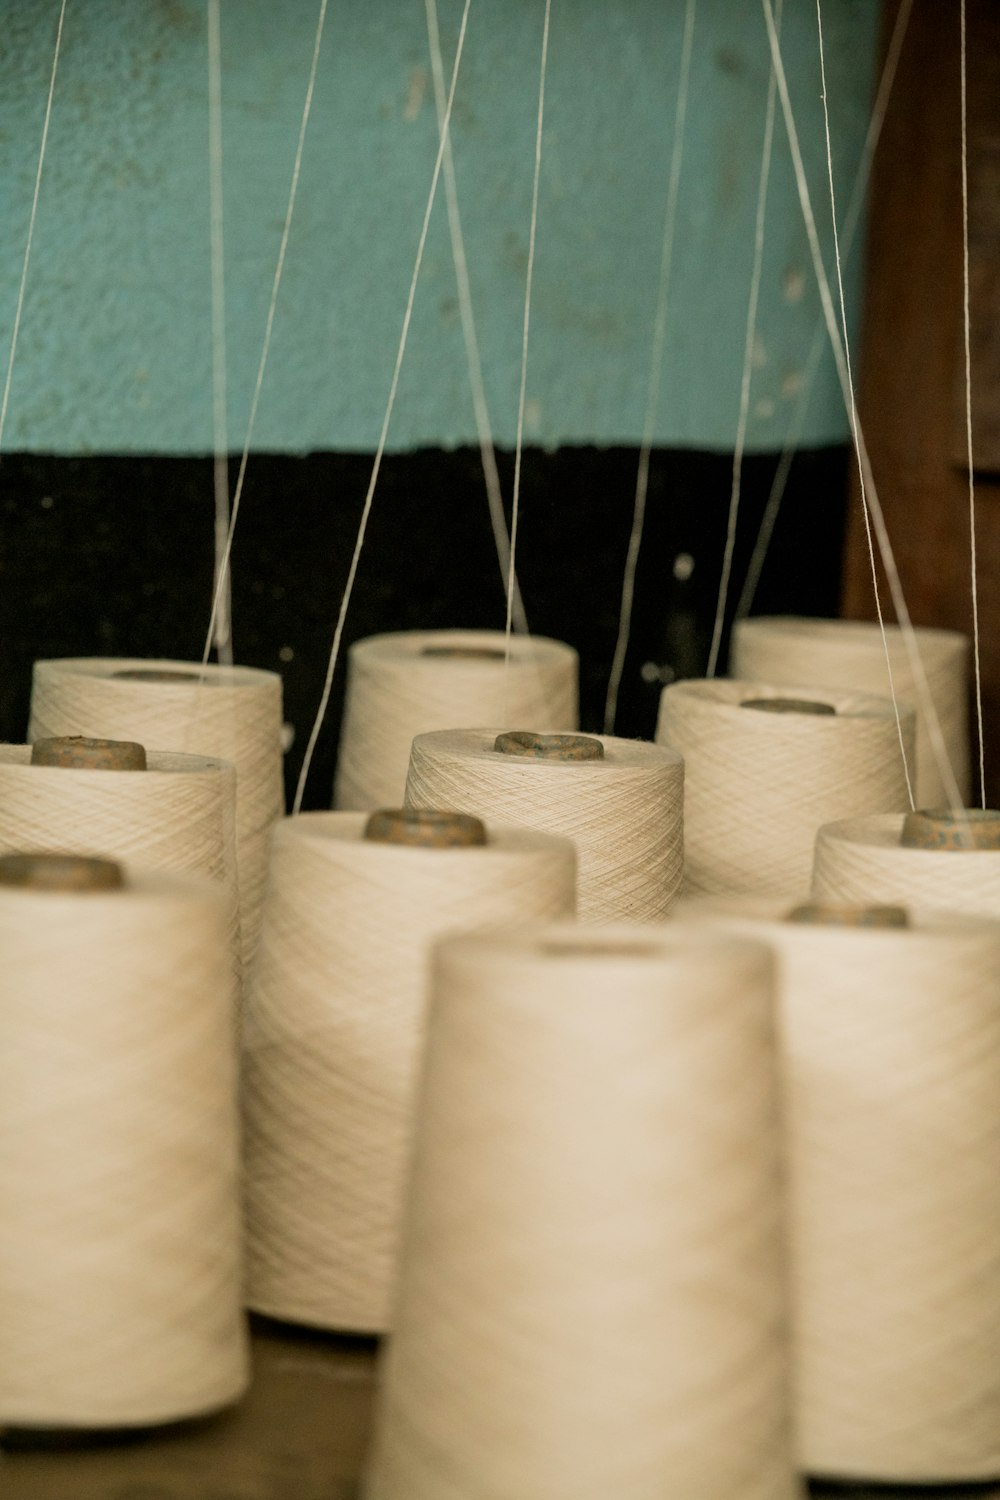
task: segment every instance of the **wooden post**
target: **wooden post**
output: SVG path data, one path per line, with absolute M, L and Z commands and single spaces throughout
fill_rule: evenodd
M 958 3 L 915 0 L 873 175 L 859 406 L 882 504 L 913 622 L 972 631 L 968 495 L 965 430 L 962 287 L 960 12 Z M 1000 9 L 993 0 L 967 0 L 970 239 L 973 409 L 980 613 L 988 801 L 995 806 L 1000 793 Z M 842 611 L 849 618 L 875 618 L 874 595 L 856 478 L 848 520 Z M 885 0 L 885 37 L 898 10 L 898 0 Z M 880 568 L 882 598 L 889 600 Z

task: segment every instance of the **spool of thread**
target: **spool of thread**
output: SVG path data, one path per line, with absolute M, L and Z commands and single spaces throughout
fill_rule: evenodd
M 241 1298 L 235 1043 L 228 997 L 225 901 L 218 885 L 204 878 L 122 870 L 112 861 L 35 853 L 0 857 L 0 1252 L 0 1426 L 85 1428 L 147 1425 L 207 1413 L 238 1398 L 249 1378 Z
M 575 855 L 568 841 L 524 830 L 453 819 L 442 829 L 440 814 L 379 814 L 368 838 L 364 813 L 305 814 L 277 825 L 263 931 L 245 1013 L 244 1052 L 249 1305 L 274 1317 L 326 1327 L 378 1333 L 388 1326 L 400 1206 L 412 1134 L 414 1077 L 423 1044 L 429 946 L 441 932 L 572 913 Z
M 880 925 L 870 913 L 854 926 L 786 919 L 784 906 L 717 900 L 687 906 L 686 922 L 708 921 L 725 934 L 767 941 L 777 953 L 795 1294 L 797 1428 L 802 1466 L 810 1472 L 842 1479 L 926 1484 L 996 1477 L 1000 1469 L 1000 1172 L 1000 923 L 942 913 L 909 912 L 908 925 Z
M 403 798 L 412 741 L 416 735 L 436 730 L 501 721 L 551 724 L 560 730 L 575 730 L 578 723 L 578 657 L 574 649 L 561 642 L 533 636 L 512 638 L 509 668 L 505 663 L 505 637 L 502 631 L 436 630 L 382 634 L 353 643 L 349 653 L 346 699 L 333 805 L 344 810 L 365 810 L 398 805 Z
M 821 828 L 817 836 L 812 890 L 817 899 L 848 901 L 895 901 L 1000 919 L 1000 813 L 969 810 L 959 815 L 942 810 L 914 814 L 874 816 L 838 821 Z
M 669 685 L 661 696 L 657 741 L 672 746 L 685 761 L 685 891 L 693 895 L 755 893 L 795 898 L 809 894 L 815 835 L 821 824 L 861 813 L 902 811 L 909 803 L 895 715 L 890 701 L 857 693 L 796 691 L 745 681 L 693 680 Z M 912 709 L 902 709 L 902 727 L 908 754 L 913 751 L 914 717 Z M 792 704 L 781 711 L 763 712 L 760 699 Z
M 743 619 L 734 626 L 730 669 L 733 677 L 783 684 L 803 684 L 891 696 L 885 646 L 878 623 L 785 616 Z M 968 709 L 969 638 L 960 632 L 916 627 L 917 646 L 959 789 L 964 800 L 970 796 Z M 898 626 L 888 625 L 885 630 L 896 698 L 914 706 L 917 712 L 916 773 L 914 791 L 918 806 L 934 806 L 949 801 L 948 792 L 936 762 L 903 634 Z
M 170 752 L 146 752 L 141 744 L 68 737 L 38 741 L 33 745 L 0 745 L 0 854 L 17 850 L 54 853 L 70 850 L 105 857 L 149 869 L 206 875 L 220 882 L 226 891 L 232 985 L 237 995 L 242 971 L 235 841 L 235 770 L 226 762 Z
M 670 931 L 561 926 L 449 940 L 439 946 L 392 1339 L 384 1360 L 367 1500 L 608 1500 L 661 1500 L 666 1493 L 692 1500 L 787 1500 L 796 1494 L 789 1415 L 782 1214 L 768 954 L 760 945 L 683 940 Z
M 148 749 L 192 753 L 232 762 L 236 770 L 236 835 L 244 969 L 249 965 L 257 940 L 267 865 L 269 830 L 284 808 L 281 741 L 282 721 L 281 679 L 277 674 L 248 668 L 126 658 L 70 658 L 35 662 L 28 739 L 70 735 L 100 736 L 141 741 Z
M 648 921 L 664 916 L 679 886 L 683 864 L 683 763 L 678 755 L 664 747 L 607 736 L 572 736 L 489 730 L 452 730 L 417 736 L 413 745 L 405 798 L 409 806 L 456 808 L 489 820 L 524 825 L 572 838 L 578 853 L 577 909 L 582 920 L 593 922 L 625 920 Z

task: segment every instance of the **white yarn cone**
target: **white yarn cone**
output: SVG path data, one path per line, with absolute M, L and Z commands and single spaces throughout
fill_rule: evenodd
M 409 806 L 453 808 L 487 819 L 526 825 L 572 838 L 579 854 L 577 906 L 581 919 L 594 922 L 626 920 L 649 922 L 665 915 L 680 883 L 683 863 L 683 798 L 684 766 L 679 756 L 665 747 L 607 736 L 582 737 L 603 747 L 602 759 L 560 761 L 500 753 L 495 748 L 498 730 L 449 730 L 418 736 L 413 745 L 405 798 Z
M 565 643 L 534 636 L 512 638 L 509 666 L 505 664 L 505 637 L 502 631 L 470 630 L 403 631 L 375 636 L 353 643 L 349 653 L 346 701 L 335 789 L 335 807 L 360 810 L 399 805 L 403 797 L 412 740 L 417 733 L 499 721 L 551 724 L 562 730 L 574 730 L 578 722 L 578 654 Z
M 559 927 L 446 941 L 438 953 L 393 1337 L 384 1358 L 367 1500 L 664 1500 L 787 1500 L 796 1495 L 789 1415 L 784 1266 L 769 962 L 761 945 L 691 942 L 659 929 Z
M 752 893 L 797 898 L 809 893 L 816 831 L 833 819 L 865 813 L 902 811 L 909 806 L 895 714 L 889 701 L 861 694 L 781 688 L 758 682 L 695 679 L 669 685 L 662 693 L 656 741 L 674 747 L 685 759 L 685 891 L 691 895 Z M 788 700 L 824 701 L 835 713 L 769 712 L 740 706 L 747 700 Z M 902 729 L 908 753 L 913 751 L 914 717 L 912 709 L 903 708 Z
M 734 625 L 730 672 L 733 677 L 792 685 L 811 684 L 813 688 L 830 687 L 890 696 L 890 683 L 882 632 L 877 623 L 783 616 L 749 618 Z M 959 632 L 916 627 L 918 649 L 959 789 L 964 801 L 970 796 L 970 766 L 968 719 L 969 638 Z M 888 624 L 885 631 L 896 698 L 915 706 L 917 717 L 915 798 L 919 806 L 939 806 L 949 802 L 948 789 L 937 766 L 910 659 L 900 627 Z
M 226 893 L 233 988 L 238 996 L 242 969 L 235 839 L 235 770 L 227 762 L 171 752 L 149 752 L 146 770 L 111 770 L 31 764 L 30 745 L 0 745 L 0 855 L 18 850 L 56 853 L 71 850 L 82 854 L 106 857 L 149 869 L 206 875 L 222 884 Z
M 812 890 L 817 899 L 862 902 L 899 902 L 1000 919 L 1000 850 L 978 849 L 969 850 L 912 848 L 899 843 L 905 816 L 896 814 L 844 820 L 820 828 L 817 838 Z
M 148 749 L 196 753 L 232 762 L 237 772 L 237 847 L 244 968 L 249 965 L 257 940 L 265 880 L 270 825 L 283 814 L 281 679 L 277 674 L 243 667 L 202 666 L 198 663 L 128 658 L 77 658 L 35 662 L 28 739 L 74 734 L 139 741 Z M 118 676 L 121 672 L 146 674 L 138 679 Z
M 803 1467 L 814 1473 L 844 1478 L 920 1484 L 979 1479 L 1000 1475 L 1000 1103 L 1000 923 L 948 914 L 912 914 L 910 930 L 820 926 L 783 921 L 773 904 L 722 901 L 688 904 L 685 919 L 714 922 L 726 934 L 769 941 L 779 961 L 795 1297 L 797 1425 Z
M 75 1427 L 145 1425 L 206 1413 L 237 1399 L 248 1380 L 241 1302 L 235 1044 L 228 996 L 225 903 L 218 885 L 203 878 L 132 871 L 126 888 L 87 892 L 0 888 L 0 1425 Z
M 429 946 L 444 931 L 572 913 L 575 857 L 568 841 L 526 830 L 492 826 L 485 847 L 415 848 L 366 840 L 364 814 L 305 814 L 279 824 L 274 833 L 271 874 L 261 945 L 248 992 L 244 1039 L 249 1304 L 271 1316 L 334 1328 L 380 1331 L 388 1326 L 399 1214 L 412 1133 L 414 1076 L 423 1042 Z

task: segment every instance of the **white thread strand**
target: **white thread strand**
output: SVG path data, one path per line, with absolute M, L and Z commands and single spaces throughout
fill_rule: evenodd
M 384 1351 L 366 1500 L 606 1500 L 610 1495 L 635 1500 L 793 1500 L 799 1496 L 790 1429 L 779 1130 L 768 955 L 760 945 L 685 940 L 672 933 L 562 925 L 448 940 L 438 947 L 393 1337 Z
M 816 0 L 817 30 L 821 80 L 821 90 L 830 210 L 839 304 L 843 359 L 850 396 L 848 414 L 855 446 L 860 496 L 868 546 L 877 616 L 882 633 L 891 699 L 896 706 L 896 695 L 891 658 L 883 615 L 875 559 L 867 492 L 865 467 L 861 461 L 858 437 L 859 420 L 852 367 L 838 230 L 825 65 L 825 57 L 821 0 Z M 906 760 L 901 725 L 897 719 L 901 749 L 904 755 L 904 768 L 911 805 L 915 805 L 910 769 Z
M 864 473 L 868 510 L 877 540 L 897 617 L 905 641 L 921 709 L 926 715 L 933 752 L 953 806 L 961 807 L 961 796 L 948 758 L 943 736 L 916 644 L 911 620 L 879 498 L 847 367 L 829 283 L 823 262 L 813 210 L 770 0 L 762 0 L 789 143 L 798 193 L 825 320 L 844 401 L 851 423 L 859 463 Z M 897 714 L 900 748 L 906 758 L 901 717 Z M 874 583 L 876 577 L 874 551 L 870 549 Z
M 0 1247 L 0 1424 L 24 1426 L 116 1427 L 138 1426 L 206 1414 L 239 1398 L 249 1381 L 242 1308 L 235 1039 L 228 984 L 223 892 L 207 879 L 132 870 L 122 890 L 82 893 L 0 888 L 0 1194 L 4 1215 Z
M 967 27 L 966 0 L 960 0 L 961 154 L 963 265 L 963 317 L 965 420 L 969 500 L 970 566 L 973 629 L 973 658 L 979 758 L 979 782 L 981 807 L 986 808 L 985 754 L 981 668 L 974 460 L 972 421 L 972 387 L 968 175 L 967 58 Z
M 539 79 L 537 118 L 535 138 L 533 179 L 523 317 L 521 359 L 515 449 L 505 629 L 508 660 L 510 653 L 514 600 L 516 547 L 520 505 L 520 491 L 529 343 L 530 319 L 536 240 L 545 97 L 551 6 L 551 0 L 545 0 Z
M 632 524 L 628 544 L 622 590 L 618 631 L 605 704 L 604 729 L 606 734 L 614 734 L 619 691 L 629 644 L 636 574 L 644 526 L 651 452 L 659 398 L 669 305 L 669 295 L 685 132 L 696 4 L 696 0 L 686 0 L 686 6 L 674 122 L 674 128 L 653 336 L 651 347 L 647 399 L 637 471 Z
M 470 382 L 470 388 L 492 528 L 503 585 L 505 589 L 510 567 L 510 538 L 504 513 L 502 492 L 484 383 L 459 204 L 452 146 L 449 134 L 446 143 L 443 167 L 447 209 L 459 307 Z M 425 6 L 439 133 L 443 126 L 446 98 L 446 90 L 436 0 L 425 0 Z M 515 576 L 513 606 L 515 630 L 526 634 L 529 627 L 518 582 Z
M 439 132 L 439 142 L 414 263 L 386 407 L 344 590 L 339 609 L 321 697 L 307 743 L 292 805 L 293 816 L 300 812 L 315 749 L 329 703 L 345 625 L 385 449 L 405 354 L 419 276 L 446 144 L 449 137 L 451 117 L 464 46 L 471 0 L 465 0 L 451 78 L 445 117 Z
M 826 331 L 822 309 L 816 322 L 797 401 L 790 420 L 735 614 L 737 622 L 749 615 L 760 579 L 807 411 L 821 357 L 826 345 Z M 849 257 L 859 225 L 874 157 L 881 134 L 914 1 L 900 0 L 850 199 L 841 232 L 844 260 Z
M 98 770 L 32 765 L 30 745 L 0 745 L 0 854 L 19 852 L 74 853 L 109 858 L 146 869 L 208 876 L 224 887 L 230 952 L 232 999 L 238 1003 L 242 968 L 236 842 L 236 774 L 229 762 L 171 752 L 149 751 L 146 771 Z
M 707 678 L 715 677 L 721 643 L 738 523 L 743 463 L 747 431 L 759 294 L 762 273 L 767 201 L 773 143 L 776 97 L 775 71 L 772 64 L 769 75 L 764 136 L 756 212 L 753 262 L 746 324 L 737 431 L 734 450 L 726 537 L 713 631 L 706 673 Z M 780 28 L 782 0 L 776 6 L 776 23 Z
M 1000 852 L 985 849 L 955 850 L 912 848 L 900 844 L 903 819 L 897 814 L 838 821 L 820 829 L 817 837 L 812 892 L 818 899 L 851 902 L 899 903 L 1000 919 Z
M 760 903 L 734 903 L 711 920 L 726 935 L 768 941 L 777 955 L 794 1288 L 796 1423 L 801 1467 L 814 1474 L 897 1484 L 937 1484 L 995 1477 L 1000 1467 L 1000 1367 L 994 1354 L 1000 1337 L 1000 1178 L 994 1169 L 1000 1141 L 1000 924 L 942 913 L 911 913 L 910 929 L 882 930 L 789 923 Z
M 312 105 L 328 2 L 320 0 L 319 10 L 305 98 L 294 160 L 290 187 L 273 281 L 245 439 L 240 460 L 222 563 L 213 597 L 211 613 L 202 656 L 203 665 L 208 663 L 223 591 L 228 585 L 232 549 L 248 461 L 269 352 L 275 315 L 296 201 L 305 141 Z
M 237 773 L 237 851 L 244 969 L 248 969 L 257 940 L 265 880 L 270 827 L 284 811 L 281 755 L 282 683 L 278 674 L 253 669 L 134 658 L 81 658 L 35 662 L 28 739 L 71 734 L 137 740 L 148 748 L 195 752 L 231 762 Z M 132 680 L 114 675 L 120 672 L 167 672 L 167 680 Z
M 876 623 L 789 616 L 759 616 L 735 624 L 730 668 L 734 677 L 796 686 L 807 682 L 816 690 L 826 687 L 888 695 L 883 638 Z M 968 797 L 970 781 L 970 753 L 968 715 L 969 638 L 957 632 L 917 627 L 915 632 L 930 691 L 937 710 L 948 753 L 963 800 Z M 915 792 L 918 807 L 939 807 L 949 798 L 933 756 L 925 715 L 917 708 Z M 886 626 L 895 682 L 902 701 L 914 702 L 916 689 L 900 627 Z
M 28 226 L 6 372 L 0 406 L 0 450 L 3 441 L 10 395 L 15 357 L 25 297 L 45 157 L 60 53 L 67 0 L 62 0 L 59 11 L 54 50 Z
M 573 914 L 575 855 L 569 840 L 493 825 L 486 846 L 442 849 L 405 847 L 366 840 L 362 813 L 306 813 L 276 828 L 265 924 L 248 1000 L 244 1032 L 249 1304 L 273 1316 L 330 1328 L 383 1332 L 388 1327 L 399 1219 L 413 1128 L 414 1091 L 422 1050 L 430 944 L 441 933 Z
M 207 0 L 207 21 L 211 288 L 214 485 L 215 521 L 215 552 L 213 591 L 219 591 L 229 526 L 226 335 L 221 67 L 220 0 Z M 227 576 L 220 598 L 213 637 L 218 659 L 224 665 L 233 665 L 231 626 L 231 576 Z
M 509 664 L 505 659 L 505 637 L 501 631 L 399 631 L 354 642 L 348 654 L 348 678 L 335 784 L 334 806 L 348 811 L 402 805 L 412 742 L 417 734 L 501 720 L 520 728 L 544 724 L 568 732 L 578 728 L 578 654 L 566 644 L 539 637 L 515 640 Z
M 808 893 L 816 831 L 833 819 L 871 812 L 904 811 L 908 804 L 892 706 L 887 699 L 864 694 L 781 687 L 768 683 L 714 679 L 679 682 L 663 689 L 656 740 L 671 747 L 684 758 L 685 891 L 690 894 L 758 894 L 796 899 Z M 740 706 L 748 700 L 792 697 L 821 699 L 836 710 L 832 715 L 764 711 Z M 900 708 L 904 735 L 912 758 L 915 732 L 914 710 Z
M 605 758 L 567 763 L 495 752 L 496 729 L 442 731 L 420 735 L 414 740 L 406 789 L 406 806 L 421 808 L 447 808 L 472 813 L 488 821 L 528 826 L 571 838 L 578 848 L 578 912 L 587 921 L 653 921 L 665 915 L 679 887 L 683 862 L 683 762 L 664 746 L 600 736 Z

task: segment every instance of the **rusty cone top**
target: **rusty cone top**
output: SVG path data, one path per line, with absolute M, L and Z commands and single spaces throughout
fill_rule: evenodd
M 605 759 L 604 745 L 596 738 L 575 734 L 546 734 L 527 731 L 510 731 L 497 735 L 493 748 L 498 753 L 548 761 L 576 762 Z
M 503 649 L 496 647 L 448 645 L 425 645 L 420 652 L 421 656 L 429 658 L 442 659 L 503 662 L 506 658 Z
M 79 769 L 127 771 L 142 771 L 147 769 L 146 749 L 140 743 L 71 735 L 38 739 L 32 744 L 31 765 Z
M 899 842 L 903 847 L 947 851 L 1000 850 L 1000 811 L 988 809 L 929 809 L 914 811 L 904 816 Z
M 121 889 L 125 883 L 122 868 L 116 861 L 102 858 L 56 853 L 28 853 L 18 852 L 0 856 L 0 886 L 17 887 L 58 892 L 90 893 Z
M 614 941 L 610 939 L 590 943 L 568 939 L 553 938 L 541 941 L 538 952 L 554 958 L 579 959 L 605 958 L 617 960 L 638 960 L 662 956 L 662 949 L 652 942 L 644 943 L 631 940 Z
M 910 927 L 909 916 L 905 907 L 888 904 L 854 904 L 831 902 L 812 902 L 799 905 L 788 912 L 786 920 L 792 923 L 870 929 L 898 929 Z
M 787 714 L 793 713 L 818 716 L 831 716 L 837 712 L 832 704 L 814 700 L 778 697 L 772 698 L 752 698 L 741 701 L 740 707 L 765 712 Z
M 153 683 L 189 683 L 209 686 L 216 685 L 216 679 L 196 670 L 131 668 L 118 670 L 111 674 L 113 679 Z
M 388 843 L 410 847 L 442 849 L 482 846 L 487 843 L 486 827 L 482 820 L 472 815 L 440 810 L 404 809 L 383 809 L 370 814 L 365 827 L 364 838 L 369 841 Z

